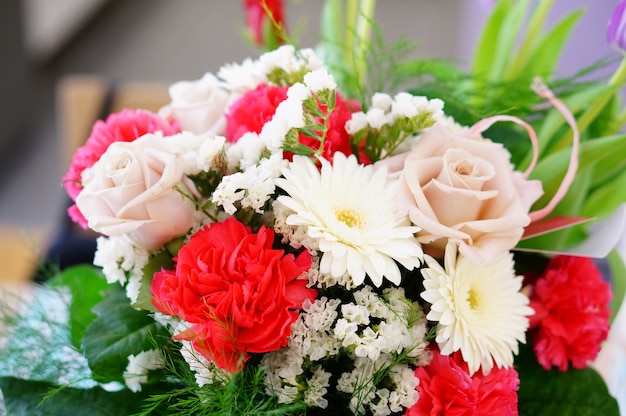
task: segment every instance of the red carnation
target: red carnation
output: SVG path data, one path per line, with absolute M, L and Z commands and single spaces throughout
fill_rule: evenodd
M 561 255 L 552 259 L 534 285 L 530 303 L 535 312 L 530 318 L 534 351 L 540 364 L 546 369 L 556 366 L 561 371 L 567 371 L 569 361 L 573 367 L 580 369 L 587 367 L 589 361 L 594 360 L 600 350 L 600 344 L 608 337 L 610 310 L 608 306 L 611 299 L 610 285 L 603 280 L 601 272 L 590 258 Z
M 417 388 L 419 395 L 418 402 L 404 413 L 409 416 L 435 416 L 440 415 L 455 416 L 499 415 L 505 416 L 518 414 L 517 404 L 518 404 L 517 392 L 519 388 L 519 377 L 515 369 L 493 368 L 486 376 L 479 372 L 470 377 L 467 365 L 462 359 L 461 354 L 457 352 L 449 356 L 442 355 L 435 348 L 431 363 L 427 366 L 417 368 L 415 374 L 419 379 L 419 384 Z
M 148 133 L 154 133 L 161 130 L 165 136 L 176 134 L 179 130 L 177 124 L 171 124 L 157 115 L 149 111 L 140 109 L 136 110 L 126 109 L 108 116 L 106 121 L 97 120 L 85 144 L 77 149 L 73 156 L 72 161 L 67 172 L 63 178 L 63 183 L 67 193 L 73 202 L 83 188 L 81 181 L 81 175 L 84 170 L 93 166 L 106 151 L 111 143 L 119 141 L 131 142 Z M 76 205 L 72 205 L 68 210 L 70 218 L 84 228 L 87 229 L 87 221 Z
M 195 349 L 222 368 L 232 372 L 240 371 L 251 353 L 262 353 L 276 350 L 286 345 L 291 325 L 298 318 L 298 311 L 305 299 L 315 299 L 317 292 L 306 287 L 308 281 L 297 278 L 311 267 L 311 258 L 306 250 L 296 257 L 273 248 L 274 231 L 263 226 L 256 234 L 233 217 L 221 223 L 214 223 L 197 231 L 178 253 L 175 271 L 163 270 L 155 274 L 152 284 L 153 304 L 163 313 L 177 316 L 193 325 L 190 329 L 177 336 L 177 339 L 192 341 Z
M 267 84 L 260 84 L 256 89 L 245 94 L 231 105 L 226 114 L 226 138 L 231 142 L 235 142 L 244 134 L 248 132 L 260 133 L 264 125 L 272 119 L 279 104 L 287 98 L 288 87 L 271 86 Z M 337 93 L 335 106 L 328 120 L 328 130 L 322 155 L 325 159 L 330 160 L 335 152 L 341 152 L 347 155 L 353 154 L 350 142 L 350 137 L 345 128 L 345 124 L 351 118 L 353 111 L 358 111 L 359 107 L 357 103 L 351 100 L 347 100 Z M 314 149 L 319 149 L 319 141 L 301 134 L 298 141 Z M 291 160 L 292 154 L 285 152 L 285 158 Z M 320 106 L 321 111 L 326 111 L 324 107 Z

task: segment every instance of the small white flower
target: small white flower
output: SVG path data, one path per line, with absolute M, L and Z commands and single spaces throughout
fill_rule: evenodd
M 322 68 L 308 73 L 304 76 L 304 83 L 314 92 L 325 90 L 335 90 L 337 86 L 336 82 L 326 68 Z
M 366 273 L 376 286 L 380 286 L 385 278 L 398 286 L 400 282 L 400 270 L 395 260 L 409 270 L 419 265 L 422 257 L 422 251 L 414 236 L 419 228 L 410 226 L 405 215 L 400 215 L 396 208 L 396 182 L 388 179 L 386 169 L 376 169 L 372 166 L 359 165 L 354 155 L 347 157 L 339 152 L 334 155 L 333 165 L 321 158 L 321 173 L 310 158 L 295 156 L 288 169 L 283 170 L 284 179 L 277 179 L 277 185 L 286 191 L 290 196 L 279 196 L 279 201 L 295 213 L 286 218 L 288 224 L 307 227 L 309 236 L 317 240 L 321 253 L 320 272 L 337 277 L 348 272 L 356 285 L 363 284 Z M 371 195 L 376 195 L 376 201 L 372 202 Z M 369 189 L 363 194 L 362 189 Z
M 187 341 L 183 341 L 180 351 L 182 356 L 189 366 L 195 377 L 196 383 L 199 387 L 216 382 L 225 382 L 230 377 L 230 373 L 223 370 L 216 366 L 213 362 L 209 362 L 204 356 L 195 351 L 191 342 Z
M 134 392 L 139 392 L 143 388 L 140 386 L 148 381 L 147 375 L 149 371 L 158 369 L 163 367 L 164 363 L 161 353 L 157 350 L 150 350 L 148 351 L 143 351 L 136 355 L 130 355 L 128 358 L 128 364 L 123 374 L 124 381 L 129 389 Z
M 372 97 L 372 108 L 380 109 L 384 111 L 384 112 L 388 112 L 391 108 L 393 100 L 391 96 L 387 94 L 383 93 L 375 93 Z
M 472 375 L 481 366 L 484 374 L 488 373 L 495 363 L 498 368 L 513 366 L 513 353 L 518 353 L 518 342 L 525 342 L 525 333 L 529 324 L 527 316 L 533 314 L 533 310 L 528 306 L 529 301 L 527 296 L 520 292 L 523 277 L 515 275 L 512 255 L 508 252 L 489 264 L 476 263 L 461 255 L 457 256 L 457 245 L 450 242 L 446 248 L 444 261 L 445 270 L 432 258 L 426 257 L 428 268 L 423 270 L 425 291 L 420 296 L 432 305 L 427 319 L 438 322 L 436 341 L 444 355 L 460 350 Z
M 368 127 L 368 119 L 366 114 L 360 111 L 352 113 L 351 118 L 346 123 L 345 128 L 348 133 L 352 135 Z
M 386 124 L 390 124 L 392 121 L 390 117 L 383 110 L 379 108 L 371 108 L 366 115 L 368 124 L 371 128 L 375 129 L 379 129 Z

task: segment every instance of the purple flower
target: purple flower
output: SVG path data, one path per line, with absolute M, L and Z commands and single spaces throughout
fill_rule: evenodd
M 607 32 L 606 34 L 608 43 L 615 49 L 624 54 L 626 53 L 626 0 L 620 0 L 613 13 L 608 23 Z

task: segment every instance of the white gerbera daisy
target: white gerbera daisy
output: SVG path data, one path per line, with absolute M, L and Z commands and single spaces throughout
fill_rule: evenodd
M 396 194 L 397 182 L 388 179 L 386 170 L 359 164 L 354 155 L 347 157 L 341 153 L 335 153 L 333 164 L 321 158 L 321 173 L 309 157 L 295 156 L 289 167 L 283 170 L 284 179 L 278 179 L 276 184 L 290 195 L 277 198 L 281 203 L 293 212 L 287 219 L 287 224 L 306 227 L 308 235 L 316 242 L 322 254 L 319 272 L 338 277 L 348 272 L 357 286 L 364 282 L 366 273 L 376 286 L 381 286 L 384 277 L 398 286 L 401 279 L 400 270 L 395 260 L 409 270 L 419 266 L 424 253 L 413 234 L 420 229 L 410 225 L 406 217 L 399 214 L 396 208 Z
M 426 256 L 425 260 L 429 267 L 423 270 L 425 291 L 420 296 L 432 305 L 426 319 L 438 322 L 436 341 L 444 355 L 460 350 L 472 374 L 482 367 L 483 373 L 487 374 L 495 363 L 497 367 L 510 367 L 513 363 L 513 353 L 518 353 L 518 342 L 525 342 L 525 333 L 529 325 L 527 316 L 533 314 L 533 310 L 528 306 L 529 300 L 527 296 L 520 292 L 523 278 L 515 275 L 512 255 L 508 252 L 489 264 L 476 263 L 461 255 L 457 256 L 457 244 L 449 243 L 446 248 L 444 262 L 445 270 L 432 258 Z

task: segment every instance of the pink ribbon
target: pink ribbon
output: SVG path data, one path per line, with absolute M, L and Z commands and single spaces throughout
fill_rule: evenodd
M 575 177 L 578 166 L 578 156 L 579 152 L 580 136 L 577 124 L 572 113 L 561 100 L 557 98 L 554 94 L 539 78 L 535 78 L 531 88 L 541 97 L 547 99 L 549 104 L 558 110 L 563 116 L 573 131 L 573 135 L 572 150 L 567 171 L 559 187 L 548 204 L 544 208 L 534 211 L 529 214 L 531 222 L 535 222 L 547 216 L 565 196 Z M 532 143 L 533 155 L 530 165 L 523 174 L 526 179 L 537 164 L 539 151 L 536 133 L 530 125 L 517 117 L 506 115 L 496 115 L 479 121 L 469 129 L 468 135 L 472 136 L 480 134 L 497 122 L 504 121 L 510 121 L 523 127 L 527 132 Z

